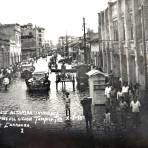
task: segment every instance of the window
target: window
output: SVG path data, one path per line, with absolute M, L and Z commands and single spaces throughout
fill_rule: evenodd
M 131 40 L 133 40 L 133 25 L 132 25 L 130 30 L 131 36 Z
M 123 39 L 125 42 L 125 28 L 124 23 L 124 19 L 122 19 L 123 32 Z
M 119 37 L 118 39 L 118 23 L 119 22 L 115 21 L 113 23 L 113 31 L 114 35 L 113 33 L 114 37 L 114 40 L 117 41 L 118 41 Z
M 134 37 L 133 36 L 133 22 L 132 13 L 130 16 L 130 38 L 132 41 Z

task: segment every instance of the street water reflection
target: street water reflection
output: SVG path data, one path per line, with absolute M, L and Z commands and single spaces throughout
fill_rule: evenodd
M 88 95 L 88 91 L 86 91 L 82 93 L 77 90 L 74 93 L 72 90 L 72 84 L 67 82 L 66 86 L 66 90 L 70 93 L 71 103 L 70 107 L 71 111 L 71 116 L 70 120 L 67 120 L 66 116 L 65 107 L 65 101 L 63 98 L 63 94 L 62 89 L 60 84 L 58 92 L 56 89 L 55 78 L 56 77 L 55 73 L 51 73 L 50 75 L 51 85 L 51 89 L 48 94 L 49 95 L 41 94 L 32 94 L 28 93 L 26 85 L 24 80 L 19 77 L 13 80 L 13 81 L 9 88 L 6 92 L 3 90 L 0 91 L 0 110 L 9 112 L 12 111 L 23 111 L 44 112 L 49 112 L 54 114 L 58 114 L 59 118 L 62 118 L 62 122 L 59 123 L 61 124 L 56 124 L 56 126 L 65 127 L 71 127 L 77 129 L 85 128 L 85 122 L 84 120 L 82 107 L 80 103 L 80 101 L 84 96 Z M 41 125 L 42 128 L 46 127 L 46 125 Z M 50 121 L 47 122 L 50 124 Z M 52 120 L 51 124 L 53 124 Z

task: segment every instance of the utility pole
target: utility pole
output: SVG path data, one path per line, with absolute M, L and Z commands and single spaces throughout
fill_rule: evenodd
M 66 42 L 65 51 L 65 55 L 68 56 L 69 55 L 68 50 L 68 37 L 66 33 Z
M 85 26 L 85 18 L 83 18 L 83 27 L 84 35 L 83 33 L 84 41 L 84 48 L 83 46 L 84 50 L 84 59 L 86 65 L 87 63 L 87 56 L 86 43 L 86 39 Z

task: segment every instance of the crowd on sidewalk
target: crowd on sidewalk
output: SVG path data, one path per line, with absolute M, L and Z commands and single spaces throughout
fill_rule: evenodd
M 0 91 L 4 86 L 4 88 L 6 91 L 8 87 L 11 83 L 13 79 L 17 77 L 17 71 L 19 70 L 20 64 L 19 63 L 15 63 L 15 64 L 5 67 L 1 67 L 0 70 Z
M 138 84 L 132 85 L 132 82 L 129 86 L 128 83 L 129 82 L 122 82 L 121 85 L 116 88 L 112 85 L 109 83 L 107 83 L 107 85 L 105 89 L 106 104 L 105 105 L 106 109 L 105 118 L 105 123 L 107 127 L 108 128 L 109 128 L 111 121 L 112 113 L 113 111 L 116 115 L 117 112 L 120 113 L 120 117 L 122 126 L 125 128 L 127 127 L 128 114 L 130 113 L 132 120 L 132 127 L 138 128 L 140 121 L 140 107 L 141 109 L 140 96 L 139 89 L 140 85 Z

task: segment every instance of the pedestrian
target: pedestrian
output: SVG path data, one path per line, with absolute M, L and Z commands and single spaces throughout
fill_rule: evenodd
M 10 68 L 8 68 L 6 69 L 7 73 L 10 83 L 11 83 L 11 72 Z
M 129 95 L 131 98 L 134 94 L 135 96 L 134 86 L 132 82 L 130 82 L 129 87 Z
M 119 105 L 120 106 L 121 120 L 122 126 L 126 128 L 126 122 L 127 118 L 126 120 L 127 114 L 128 104 L 127 103 L 124 99 L 124 98 L 122 95 Z
M 127 82 L 125 82 L 122 87 L 122 93 L 124 97 L 128 104 L 129 104 L 129 87 Z
M 113 84 L 115 83 L 113 82 L 114 80 L 113 81 L 114 76 L 114 72 L 111 70 L 110 69 L 109 76 L 109 82 L 113 87 L 114 85 Z
M 69 97 L 69 92 L 65 92 L 65 97 L 66 95 L 65 100 L 65 104 L 66 112 L 66 116 L 70 117 L 68 118 L 70 119 L 71 112 L 70 111 L 70 103 L 71 101 Z
M 111 121 L 111 114 L 108 108 L 106 108 L 106 112 L 104 114 L 104 128 L 105 132 L 109 132 L 110 131 Z
M 61 72 L 62 78 L 66 79 L 65 78 L 66 68 L 65 62 L 63 62 L 61 66 Z
M 3 75 L 6 75 L 7 73 L 7 71 L 5 67 L 3 70 Z
M 120 101 L 121 101 L 121 97 L 123 96 L 122 93 L 122 89 L 120 88 L 118 88 L 117 93 L 117 97 L 116 99 L 117 101 L 118 106 Z
M 116 106 L 116 99 L 117 93 L 115 88 L 113 87 L 111 87 L 110 97 L 111 99 L 111 108 L 112 106 L 114 110 Z
M 106 103 L 109 105 L 111 105 L 111 87 L 108 82 L 107 85 L 105 89 L 105 94 L 104 94 L 106 97 Z
M 3 78 L 3 74 L 0 69 L 0 91 L 1 89 Z
M 7 88 L 10 82 L 8 76 L 5 76 L 3 80 L 3 84 L 5 88 L 5 91 L 7 91 Z
M 139 95 L 140 91 L 139 92 L 140 84 L 138 83 L 137 82 L 134 86 L 135 95 Z
M 138 101 L 136 94 L 133 98 L 133 99 L 130 104 L 130 106 L 132 110 L 133 124 L 133 126 L 139 127 L 138 126 L 140 122 L 140 111 L 141 105 L 139 99 Z
M 86 124 L 86 128 L 87 130 L 92 128 L 92 111 L 91 110 L 92 98 L 88 97 L 85 97 L 82 101 L 81 99 L 81 103 L 83 108 L 83 114 L 85 118 Z
M 51 71 L 51 63 L 49 61 L 48 66 Z

